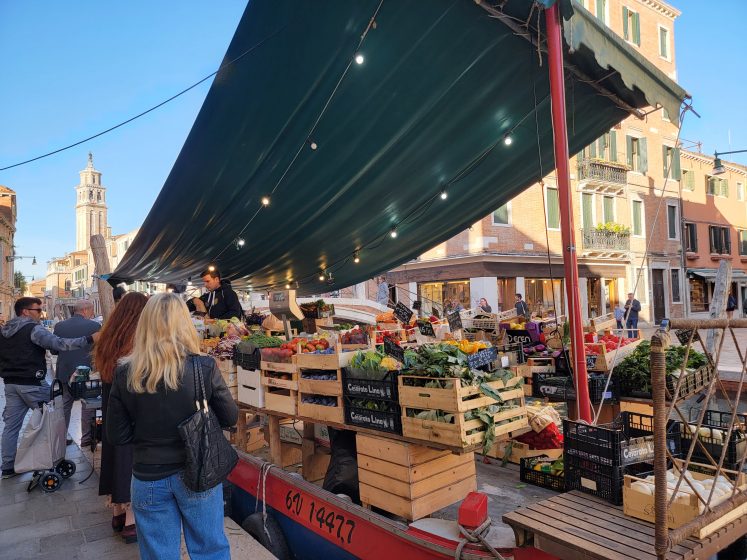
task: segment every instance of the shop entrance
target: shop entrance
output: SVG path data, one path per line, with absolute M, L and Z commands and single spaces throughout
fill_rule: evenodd
M 652 269 L 652 280 L 653 312 L 653 318 L 656 325 L 660 324 L 662 319 L 664 319 L 666 314 L 664 281 L 664 271 L 661 269 Z

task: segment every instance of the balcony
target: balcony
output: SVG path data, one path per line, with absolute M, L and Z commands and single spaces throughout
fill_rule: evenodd
M 625 194 L 625 190 L 627 183 L 627 174 L 629 169 L 626 164 L 593 158 L 578 158 L 578 177 L 579 189 L 587 192 L 591 192 L 616 195 L 621 196 Z
M 623 233 L 613 232 L 602 230 L 592 229 L 590 230 L 582 230 L 582 250 L 583 256 L 589 257 L 600 258 L 621 259 L 628 260 L 630 248 L 630 233 Z

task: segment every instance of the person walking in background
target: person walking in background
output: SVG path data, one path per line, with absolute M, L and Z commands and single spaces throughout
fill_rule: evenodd
M 729 293 L 727 301 L 726 310 L 727 317 L 730 319 L 733 318 L 734 309 L 735 310 L 738 308 L 737 301 L 733 293 Z
M 102 415 L 106 419 L 110 395 L 118 360 L 129 354 L 132 350 L 136 326 L 148 298 L 143 293 L 129 292 L 122 297 L 104 326 L 93 355 L 93 362 L 103 381 L 102 400 Z M 130 506 L 130 488 L 132 476 L 133 448 L 132 444 L 120 445 L 112 445 L 105 434 L 102 443 L 102 449 L 99 482 L 99 495 L 106 495 L 110 496 L 113 509 L 112 528 L 115 532 L 120 532 L 126 543 L 136 542 L 137 538 L 134 514 Z
M 388 306 L 389 302 L 389 287 L 385 276 L 378 277 L 379 282 L 378 284 L 376 300 L 379 304 L 384 306 Z
M 523 299 L 522 294 L 516 292 L 515 296 L 516 300 L 515 305 L 516 312 L 518 317 L 523 317 L 529 320 L 531 316 L 528 305 Z
M 46 357 L 46 350 L 65 351 L 80 349 L 90 349 L 98 336 L 97 332 L 91 335 L 71 339 L 61 338 L 48 331 L 40 322 L 42 301 L 38 298 L 30 297 L 22 297 L 15 302 L 14 309 L 16 316 L 5 324 L 0 331 L 0 377 L 4 379 L 5 405 L 3 412 L 4 427 L 0 447 L 2 451 L 2 478 L 7 479 L 16 475 L 14 467 L 17 450 L 18 437 L 23 421 L 29 409 L 37 407 L 40 402 L 48 402 L 50 398 L 50 387 L 45 379 L 47 370 Z
M 624 306 L 626 321 L 626 327 L 628 330 L 628 338 L 638 338 L 638 331 L 637 327 L 639 318 L 639 313 L 641 309 L 641 303 L 635 298 L 633 293 L 627 293 L 628 298 Z
M 617 303 L 614 310 L 614 317 L 616 321 L 616 328 L 621 331 L 624 327 L 623 321 L 625 312 L 623 308 Z
M 205 389 L 208 404 L 223 427 L 234 426 L 238 418 L 238 409 L 213 358 L 199 355 L 199 339 L 191 321 L 187 307 L 175 293 L 159 293 L 150 298 L 144 308 L 136 329 L 132 352 L 121 360 L 115 372 L 105 422 L 106 434 L 113 445 L 133 444 L 132 504 L 134 509 L 141 560 L 157 560 L 179 558 L 181 527 L 190 557 L 214 560 L 230 560 L 230 548 L 224 532 L 222 483 L 204 492 L 194 492 L 184 485 L 182 478 L 186 455 L 184 444 L 177 427 L 195 412 L 195 375 L 193 359 L 199 360 L 204 373 Z
M 484 298 L 480 298 L 478 305 L 478 309 L 483 312 L 487 313 L 491 313 L 492 309 L 485 298 L 483 297 Z
M 51 353 L 58 355 L 56 367 L 56 377 L 63 385 L 63 400 L 67 430 L 71 435 L 70 422 L 74 398 L 69 390 L 69 381 L 78 366 L 84 366 L 91 367 L 91 355 L 89 349 L 78 349 Z M 97 322 L 92 320 L 94 313 L 93 301 L 83 299 L 75 304 L 73 316 L 69 319 L 56 323 L 53 333 L 62 338 L 73 338 L 90 335 L 99 331 L 102 326 Z M 88 447 L 91 443 L 91 421 L 95 414 L 95 410 L 81 407 L 80 421 L 81 425 L 81 434 L 80 447 Z M 72 439 L 68 436 L 67 444 L 72 443 Z

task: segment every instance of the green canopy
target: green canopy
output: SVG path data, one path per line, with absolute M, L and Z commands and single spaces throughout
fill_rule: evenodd
M 531 0 L 508 0 L 500 12 L 468 0 L 389 1 L 373 0 L 329 0 L 321 4 L 291 0 L 252 0 L 246 9 L 219 72 L 177 160 L 150 213 L 110 281 L 183 282 L 213 263 L 237 286 L 264 289 L 290 284 L 302 294 L 319 293 L 354 284 L 409 260 L 457 234 L 528 187 L 554 168 L 548 71 L 545 54 L 540 65 L 536 43 L 545 31 L 536 29 L 538 9 Z M 566 38 L 566 80 L 570 150 L 577 152 L 637 108 L 659 104 L 675 111 L 687 94 L 652 65 L 632 54 L 628 47 L 575 3 L 561 2 Z M 260 202 L 265 195 L 271 199 L 267 207 Z

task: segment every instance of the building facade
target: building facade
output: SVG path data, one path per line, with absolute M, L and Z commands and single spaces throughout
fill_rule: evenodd
M 106 189 L 101 182 L 101 173 L 93 167 L 93 155 L 89 151 L 88 158 L 88 163 L 85 169 L 79 172 L 80 181 L 76 188 L 76 251 L 86 251 L 90 245 L 90 236 L 100 234 L 106 237 L 110 236 L 107 223 Z
M 17 204 L 15 191 L 0 185 L 0 319 L 6 320 L 13 316 L 13 305 L 18 296 L 14 283 L 14 237 L 16 229 Z
M 572 198 L 580 278 L 579 292 L 584 319 L 609 313 L 633 291 L 642 306 L 642 319 L 657 322 L 666 316 L 679 317 L 687 313 L 683 300 L 682 242 L 680 228 L 680 176 L 677 115 L 669 116 L 660 109 L 641 119 L 630 116 L 571 159 Z M 457 301 L 469 309 L 484 297 L 495 311 L 514 307 L 514 293 L 521 293 L 534 313 L 564 315 L 567 308 L 563 278 L 558 191 L 554 174 L 549 175 L 457 236 L 387 274 L 388 282 L 396 285 L 396 298 L 408 303 L 419 298 L 426 309 L 442 306 L 446 300 Z M 588 0 L 579 2 L 667 75 L 675 79 L 674 23 L 680 12 L 667 4 L 656 0 Z

